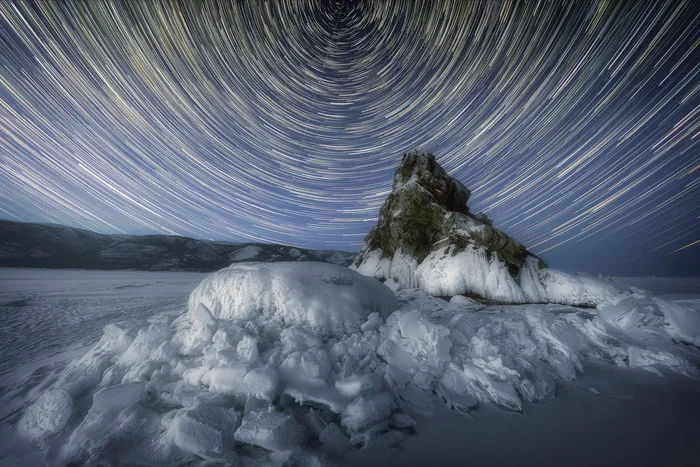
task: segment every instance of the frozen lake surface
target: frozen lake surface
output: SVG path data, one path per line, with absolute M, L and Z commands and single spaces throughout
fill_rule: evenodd
M 334 465 L 696 465 L 700 454 L 697 421 L 700 410 L 700 381 L 682 361 L 700 366 L 700 352 L 695 347 L 666 340 L 655 296 L 700 312 L 700 278 L 614 278 L 610 281 L 629 296 L 623 301 L 597 310 L 548 305 L 479 307 L 466 301 L 451 303 L 411 290 L 397 292 L 403 322 L 369 320 L 357 337 L 338 337 L 349 353 L 394 339 L 396 351 L 379 345 L 383 360 L 410 370 L 415 357 L 456 362 L 455 355 L 498 376 L 501 382 L 519 384 L 522 378 L 518 353 L 550 337 L 552 345 L 567 344 L 568 333 L 581 332 L 593 342 L 611 332 L 610 341 L 586 349 L 592 355 L 599 351 L 601 358 L 583 361 L 582 373 L 557 385 L 555 397 L 543 403 L 522 402 L 521 412 L 502 410 L 512 393 L 495 384 L 488 389 L 477 409 L 460 415 L 434 393 L 419 401 L 431 409 L 423 412 L 400 406 L 417 424 L 402 437 L 347 452 L 341 457 L 296 457 L 300 466 L 311 461 Z M 94 412 L 99 404 L 94 388 L 80 390 L 65 430 L 33 444 L 18 436 L 16 428 L 27 408 L 51 386 L 71 390 L 70 364 L 84 376 L 98 366 L 107 374 L 121 370 L 101 358 L 100 344 L 90 349 L 103 335 L 104 326 L 124 322 L 124 329 L 143 330 L 143 345 L 123 353 L 131 358 L 124 381 L 151 358 L 149 335 L 175 346 L 170 323 L 185 337 L 201 332 L 174 319 L 188 310 L 188 296 L 210 274 L 120 271 L 0 269 L 0 465 L 42 465 L 72 447 L 78 453 L 93 441 L 84 434 L 109 425 L 110 412 Z M 117 465 L 141 458 L 156 464 L 198 465 L 203 455 L 192 455 L 201 438 L 185 438 L 187 423 L 200 423 L 193 417 L 159 418 L 176 396 L 185 401 L 238 381 L 221 378 L 190 392 L 177 393 L 189 385 L 175 378 L 155 386 L 161 400 L 141 400 L 130 408 L 125 402 L 139 383 L 121 384 L 114 401 L 126 404 L 118 416 L 125 428 L 108 435 L 91 448 L 91 454 L 78 462 L 92 463 L 109 461 Z M 241 449 L 237 444 L 238 459 L 244 465 L 276 464 L 295 465 L 292 457 L 278 453 L 265 457 L 261 447 Z M 292 376 L 323 364 L 321 346 L 312 352 L 299 343 L 303 334 L 290 334 L 284 348 L 297 346 L 294 352 L 305 355 L 307 367 L 292 368 Z M 650 349 L 636 368 L 605 361 L 635 355 L 636 349 Z M 231 370 L 249 345 L 218 352 Z M 202 358 L 189 360 L 180 354 L 171 364 L 173 378 L 179 365 L 195 368 Z M 447 336 L 440 333 L 440 325 L 452 329 L 453 349 L 443 356 L 441 349 Z M 544 361 L 543 383 L 567 362 Z M 343 288 L 346 280 L 332 275 L 323 283 Z M 281 388 L 288 360 L 278 368 Z M 362 361 L 382 365 L 375 354 Z M 139 439 L 138 450 L 132 451 L 131 435 Z M 275 359 L 255 350 L 252 358 Z M 429 377 L 417 370 L 413 381 Z M 461 342 L 456 337 L 460 332 L 472 340 Z M 293 379 L 287 388 L 306 381 Z M 538 364 L 536 357 L 529 356 L 529 365 Z M 242 411 L 235 399 L 225 399 Z M 166 444 L 173 436 L 178 447 Z M 574 326 L 563 334 L 556 334 L 569 325 Z M 495 381 L 481 375 L 484 384 Z M 588 325 L 600 321 L 598 330 Z M 127 420 L 142 420 L 129 426 Z M 61 398 L 49 400 L 60 405 Z M 84 359 L 89 349 L 94 355 Z
M 92 345 L 98 340 L 105 325 L 121 321 L 133 321 L 143 325 L 154 315 L 165 312 L 182 313 L 185 309 L 189 293 L 209 274 L 201 273 L 123 271 L 104 271 L 0 268 L 0 361 L 0 379 L 25 364 L 55 356 L 60 353 Z

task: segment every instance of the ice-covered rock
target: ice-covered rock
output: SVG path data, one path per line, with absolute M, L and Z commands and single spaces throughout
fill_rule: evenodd
M 253 320 L 265 324 L 271 322 L 283 328 L 295 325 L 300 325 L 319 335 L 331 335 L 356 331 L 372 312 L 376 312 L 383 318 L 399 306 L 391 290 L 379 283 L 344 267 L 323 263 L 241 263 L 222 270 L 206 278 L 190 296 L 189 309 L 198 316 L 201 304 L 217 319 L 243 322 Z
M 545 263 L 512 238 L 493 227 L 493 221 L 484 213 L 472 214 L 466 205 L 471 192 L 461 183 L 447 174 L 432 154 L 415 150 L 405 154 L 395 174 L 391 192 L 380 211 L 378 221 L 367 236 L 365 245 L 351 266 L 360 273 L 383 280 L 393 289 L 419 287 L 434 296 L 470 295 L 501 303 L 539 303 L 550 302 L 589 306 L 595 306 L 611 297 L 614 288 L 603 282 L 548 270 Z

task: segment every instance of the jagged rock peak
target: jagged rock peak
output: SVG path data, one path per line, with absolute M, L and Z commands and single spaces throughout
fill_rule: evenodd
M 393 192 L 411 182 L 416 182 L 433 197 L 432 201 L 451 212 L 457 212 L 468 213 L 467 203 L 472 192 L 460 182 L 447 174 L 445 170 L 438 164 L 434 155 L 429 152 L 415 149 L 404 154 L 400 165 L 396 171 L 392 188 Z

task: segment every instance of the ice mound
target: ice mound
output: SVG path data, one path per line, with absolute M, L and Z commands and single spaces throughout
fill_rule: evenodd
M 329 335 L 356 331 L 372 312 L 376 312 L 384 318 L 398 306 L 393 293 L 378 282 L 346 268 L 325 263 L 308 263 L 301 267 L 293 263 L 245 263 L 234 265 L 211 275 L 190 295 L 189 306 L 194 320 L 208 319 L 207 312 L 214 319 L 235 320 L 240 321 L 255 320 L 262 323 L 273 322 L 283 327 L 298 325 L 305 327 L 320 335 Z
M 698 370 L 688 360 L 689 347 L 673 343 L 697 338 L 693 312 L 637 292 L 619 294 L 592 310 L 563 305 L 488 306 L 461 297 L 450 302 L 432 297 L 420 289 L 398 290 L 396 298 L 385 293 L 385 286 L 326 264 L 295 263 L 278 270 L 275 265 L 238 265 L 207 278 L 192 295 L 189 310 L 173 320 L 171 314 L 154 318 L 141 330 L 128 324 L 106 326 L 102 339 L 81 358 L 72 362 L 34 396 L 17 423 L 17 431 L 44 450 L 45 459 L 52 464 L 198 465 L 209 463 L 256 465 L 322 465 L 340 460 L 351 449 L 385 449 L 400 443 L 432 415 L 438 403 L 465 414 L 489 403 L 508 411 L 527 411 L 526 403 L 551 401 L 560 383 L 571 381 L 582 371 L 586 360 L 598 360 L 620 366 L 641 367 L 657 374 L 669 371 L 698 376 Z M 234 308 L 244 301 L 230 290 L 252 297 L 245 275 L 271 280 L 264 284 L 290 296 L 260 298 L 258 311 L 274 302 L 280 309 L 251 312 L 249 308 Z M 319 287 L 320 300 L 334 318 L 315 328 L 296 313 L 303 298 L 317 295 L 304 287 Z M 344 289 L 357 286 L 363 294 L 378 290 L 379 300 L 401 306 L 387 317 L 387 311 L 372 306 L 353 308 L 348 303 L 373 303 L 369 296 L 356 300 L 342 294 Z M 330 299 L 324 296 L 334 290 L 339 299 L 348 301 L 339 308 L 363 314 L 341 321 Z

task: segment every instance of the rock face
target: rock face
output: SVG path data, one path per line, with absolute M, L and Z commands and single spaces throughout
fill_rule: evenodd
M 404 155 L 402 162 L 395 175 L 391 193 L 381 209 L 378 223 L 367 236 L 365 247 L 355 260 L 354 265 L 360 267 L 367 253 L 381 249 L 383 258 L 391 258 L 399 249 L 405 255 L 411 256 L 419 264 L 433 251 L 449 248 L 452 256 L 472 245 L 484 248 L 488 256 L 495 253 L 507 266 L 514 277 L 524 265 L 527 256 L 533 256 L 519 243 L 492 227 L 492 222 L 483 212 L 472 216 L 466 204 L 472 192 L 460 182 L 448 175 L 437 162 L 434 155 L 424 152 L 413 151 Z
M 586 289 L 594 279 L 583 280 L 566 274 L 548 270 L 546 264 L 517 241 L 493 227 L 493 221 L 484 213 L 472 214 L 466 205 L 471 193 L 464 185 L 447 174 L 431 153 L 414 150 L 404 155 L 400 166 L 396 171 L 391 192 L 381 209 L 377 225 L 368 234 L 365 245 L 351 266 L 359 272 L 384 280 L 392 288 L 409 288 L 418 287 L 435 296 L 472 295 L 489 300 L 505 303 L 543 302 L 552 301 L 593 306 L 597 304 L 597 295 Z M 571 286 L 573 296 L 594 298 L 570 301 L 561 295 L 562 277 L 567 287 Z M 556 299 L 550 300 L 556 286 Z M 607 297 L 608 287 L 596 284 L 604 289 Z

